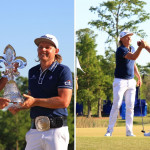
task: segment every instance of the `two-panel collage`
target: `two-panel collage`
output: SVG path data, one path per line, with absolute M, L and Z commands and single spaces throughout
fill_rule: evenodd
M 53 0 L 34 1 L 28 0 L 24 1 L 14 0 L 12 1 L 1 1 L 0 10 L 0 17 L 1 21 L 0 28 L 0 150 L 150 150 L 150 46 L 150 0 Z

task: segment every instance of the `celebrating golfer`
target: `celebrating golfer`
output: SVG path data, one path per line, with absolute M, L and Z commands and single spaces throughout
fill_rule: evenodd
M 116 55 L 116 59 L 115 78 L 113 84 L 113 103 L 109 118 L 109 124 L 107 130 L 107 134 L 106 132 L 105 136 L 111 136 L 113 131 L 113 128 L 116 122 L 119 109 L 122 103 L 123 97 L 124 96 L 125 96 L 126 108 L 126 136 L 135 136 L 133 133 L 133 124 L 134 106 L 135 98 L 136 86 L 136 82 L 134 78 L 134 74 L 136 75 L 138 79 L 137 84 L 139 86 L 141 86 L 142 83 L 140 75 L 138 71 L 138 69 L 135 63 L 135 61 L 141 53 L 142 49 L 146 47 L 146 42 L 142 40 L 140 41 L 140 45 L 136 52 L 133 46 L 130 46 L 131 42 L 131 36 L 134 34 L 127 31 L 124 31 L 120 33 L 120 42 L 119 40 L 120 47 L 117 48 Z

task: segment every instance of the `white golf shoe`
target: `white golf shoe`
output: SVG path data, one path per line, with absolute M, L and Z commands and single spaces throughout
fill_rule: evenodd
M 148 133 L 144 133 L 144 136 L 150 136 L 150 132 Z
M 103 135 L 109 137 L 112 136 L 112 132 L 107 131 L 105 135 Z
M 126 136 L 136 137 L 131 131 L 127 131 Z

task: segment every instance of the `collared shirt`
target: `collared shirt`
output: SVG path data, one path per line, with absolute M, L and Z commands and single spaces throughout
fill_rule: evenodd
M 135 51 L 134 47 L 132 46 L 130 46 L 131 51 L 123 45 L 122 45 L 117 49 L 116 54 L 116 65 L 115 74 L 115 78 L 127 79 L 131 79 L 134 78 L 134 65 L 135 61 L 133 60 L 126 59 L 125 56 L 126 55 L 130 52 L 134 53 Z
M 50 66 L 50 67 L 42 72 L 40 65 L 38 65 L 34 67 L 29 70 L 29 91 L 31 92 L 31 96 L 32 96 L 35 98 L 49 98 L 58 96 L 58 88 L 66 88 L 71 89 L 73 88 L 72 83 L 72 74 L 70 70 L 67 66 L 60 64 L 56 61 Z M 50 116 L 48 117 L 55 116 L 66 116 L 68 115 L 67 110 L 67 108 L 52 109 L 38 106 L 37 106 L 30 108 L 30 115 L 32 119 L 36 118 L 38 116 Z

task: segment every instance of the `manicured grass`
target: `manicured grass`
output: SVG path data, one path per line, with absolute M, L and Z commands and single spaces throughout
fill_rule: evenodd
M 150 145 L 149 147 L 150 141 L 150 137 L 144 137 L 142 131 L 141 133 L 142 128 L 140 125 L 136 125 L 133 130 L 136 137 L 126 137 L 125 131 L 125 127 L 115 127 L 114 130 L 112 137 L 104 137 L 104 135 L 106 132 L 106 128 L 77 128 L 76 131 L 76 150 L 150 150 Z M 150 128 L 150 126 L 145 126 L 145 129 L 148 133 L 148 131 Z
M 77 137 L 76 144 L 76 150 L 150 150 L 149 142 L 150 144 L 150 138 L 142 137 L 139 138 L 139 137 L 134 138 L 130 137 L 109 137 L 111 138 L 105 137 Z
M 105 134 L 107 129 L 109 117 L 103 118 L 91 118 L 89 119 L 85 117 L 77 117 L 76 139 L 76 140 L 76 150 L 150 150 L 150 137 L 144 137 L 143 133 L 141 132 L 142 128 L 142 118 L 140 117 L 134 117 L 134 124 L 133 131 L 136 136 L 137 137 L 126 137 L 125 121 L 120 118 L 118 119 L 116 124 L 114 128 L 114 131 L 112 137 L 104 137 Z M 144 120 L 144 127 L 145 131 L 149 133 L 150 127 L 150 116 L 148 115 L 149 116 L 143 118 Z

